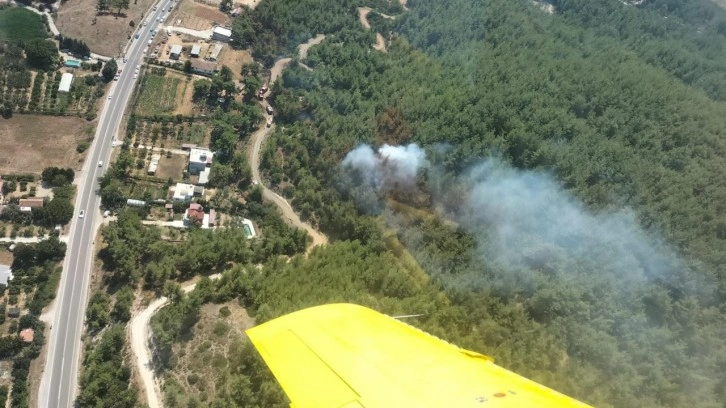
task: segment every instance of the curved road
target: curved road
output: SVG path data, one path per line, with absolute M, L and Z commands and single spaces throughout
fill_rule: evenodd
M 281 211 L 284 219 L 289 223 L 297 227 L 305 230 L 312 238 L 312 242 L 311 247 L 328 244 L 327 237 L 315 229 L 308 223 L 302 221 L 292 208 L 288 201 L 271 190 L 264 185 L 260 176 L 259 165 L 259 154 L 262 146 L 268 136 L 275 128 L 274 124 L 268 129 L 264 122 L 256 132 L 252 134 L 248 151 L 249 155 L 249 161 L 252 171 L 253 179 L 258 180 L 263 190 L 263 198 L 276 204 Z
M 253 133 L 250 139 L 250 145 L 248 149 L 248 159 L 252 171 L 253 179 L 258 180 L 263 190 L 263 198 L 276 204 L 280 209 L 285 220 L 289 223 L 297 227 L 305 230 L 312 238 L 311 248 L 315 246 L 328 244 L 327 237 L 315 229 L 308 223 L 302 221 L 292 208 L 288 201 L 265 186 L 262 180 L 259 169 L 259 157 L 261 148 L 267 138 L 275 128 L 274 123 L 271 127 L 267 128 L 264 120 L 259 129 Z M 300 45 L 298 49 L 300 60 L 304 59 L 307 55 L 307 50 L 312 46 L 318 44 L 325 39 L 325 35 L 319 34 Z M 285 58 L 277 61 L 271 70 L 270 86 L 275 82 L 283 70 L 291 60 L 290 58 Z M 269 106 L 266 100 L 262 102 L 263 108 Z
M 136 358 L 136 362 L 147 398 L 147 404 L 149 408 L 159 408 L 163 407 L 162 398 L 162 394 L 157 381 L 155 381 L 154 374 L 152 356 L 152 352 L 149 347 L 150 337 L 150 333 L 148 328 L 151 317 L 162 308 L 168 304 L 168 298 L 164 297 L 159 297 L 151 303 L 142 311 L 133 318 L 130 323 L 131 339 L 131 349 Z M 181 284 L 184 293 L 190 293 L 196 286 L 196 281 L 192 281 Z M 208 277 L 212 281 L 220 278 L 222 274 L 215 274 Z
M 108 99 L 100 115 L 96 134 L 78 182 L 75 206 L 76 215 L 71 224 L 64 269 L 59 288 L 50 338 L 47 358 L 39 392 L 39 406 L 58 408 L 72 407 L 77 393 L 77 382 L 81 353 L 81 337 L 84 330 L 84 320 L 94 253 L 93 248 L 96 231 L 101 222 L 100 211 L 100 196 L 96 193 L 97 186 L 96 181 L 106 170 L 112 151 L 112 142 L 118 130 L 136 81 L 133 77 L 135 66 L 142 62 L 143 54 L 152 35 L 147 28 L 141 28 L 140 38 L 132 43 L 127 52 L 128 63 L 117 81 L 111 85 Z M 161 16 L 171 3 L 166 0 L 160 0 L 157 5 L 165 4 L 150 14 L 150 20 Z M 81 209 L 86 213 L 84 219 L 79 216 Z

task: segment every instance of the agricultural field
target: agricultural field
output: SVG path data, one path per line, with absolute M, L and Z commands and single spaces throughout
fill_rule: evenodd
M 144 76 L 141 86 L 142 91 L 137 102 L 135 112 L 137 115 L 146 116 L 172 114 L 175 109 L 177 101 L 177 96 L 181 79 L 170 75 L 161 76 L 152 74 Z
M 200 317 L 195 325 L 186 335 L 187 341 L 175 343 L 172 355 L 179 357 L 173 369 L 165 372 L 163 389 L 165 406 L 192 406 L 194 402 L 213 401 L 216 393 L 229 388 L 233 384 L 228 384 L 229 373 L 236 372 L 243 360 L 244 348 L 248 341 L 244 331 L 254 325 L 254 321 L 237 302 L 229 302 L 222 304 L 207 304 L 201 307 Z
M 14 66 L 7 69 L 0 69 L 0 105 L 11 107 L 13 112 L 24 113 L 39 113 L 49 115 L 74 115 L 91 119 L 95 118 L 98 99 L 104 94 L 104 85 L 94 74 L 75 76 L 69 93 L 58 93 L 58 87 L 62 75 L 60 71 L 47 73 L 31 71 L 19 66 Z M 3 63 L 0 59 L 0 67 Z
M 180 149 L 183 144 L 191 143 L 202 146 L 208 145 L 210 138 L 209 130 L 206 122 L 193 122 L 171 121 L 155 122 L 137 119 L 134 135 L 132 135 L 132 144 L 150 147 L 150 146 L 168 149 Z
M 76 151 L 78 144 L 92 138 L 95 124 L 76 117 L 60 117 L 33 115 L 15 115 L 11 118 L 0 120 L 0 143 L 2 150 L 0 157 L 0 174 L 19 173 L 27 173 L 40 174 L 44 168 L 52 166 L 77 169 L 81 169 L 83 156 Z
M 44 24 L 40 16 L 28 10 L 18 7 L 6 7 L 0 9 L 0 41 L 7 41 L 14 42 L 20 40 L 25 40 L 37 38 L 47 38 L 48 34 Z

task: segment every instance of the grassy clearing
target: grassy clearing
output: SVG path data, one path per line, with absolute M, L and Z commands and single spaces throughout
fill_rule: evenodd
M 187 158 L 186 156 L 178 155 L 173 155 L 170 157 L 163 156 L 160 160 L 155 177 L 165 180 L 169 178 L 176 180 L 180 180 L 183 176 L 183 172 L 186 166 Z
M 149 75 L 145 77 L 141 92 L 136 108 L 136 114 L 145 116 L 150 115 L 170 114 L 175 110 L 177 98 L 176 97 L 180 79 L 154 75 Z
M 193 143 L 199 145 L 204 144 L 207 132 L 207 127 L 203 124 L 195 123 L 190 126 L 184 128 L 179 138 L 178 138 L 181 143 Z
M 45 27 L 40 16 L 28 10 L 18 7 L 8 7 L 0 9 L 0 41 L 16 41 L 37 38 L 44 38 L 48 37 Z

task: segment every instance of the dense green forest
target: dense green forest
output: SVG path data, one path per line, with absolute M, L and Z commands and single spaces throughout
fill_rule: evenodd
M 279 126 L 262 155 L 267 178 L 286 195 L 301 214 L 338 242 L 288 262 L 271 260 L 258 274 L 241 262 L 221 281 L 202 287 L 155 317 L 154 333 L 166 342 L 181 340 L 202 303 L 238 298 L 260 322 L 302 307 L 334 301 L 357 302 L 387 313 L 427 313 L 412 324 L 459 345 L 493 356 L 500 364 L 599 407 L 723 407 L 726 400 L 726 252 L 726 183 L 720 173 L 726 167 L 724 129 L 726 77 L 722 50 L 725 12 L 702 1 L 654 1 L 631 7 L 619 1 L 556 1 L 553 16 L 527 1 L 411 0 L 394 21 L 375 19 L 373 27 L 387 38 L 387 53 L 372 50 L 373 34 L 359 26 L 355 1 L 323 6 L 320 1 L 265 0 L 259 7 L 235 20 L 233 27 L 247 36 L 238 46 L 249 46 L 268 63 L 319 31 L 327 34 L 326 41 L 308 50 L 307 69 L 293 62 L 271 91 Z M 419 167 L 412 188 L 379 188 L 366 184 L 364 175 L 341 172 L 341 160 L 360 143 L 404 145 L 415 142 L 424 147 L 430 165 Z M 253 397 L 242 402 L 224 394 L 210 406 L 270 406 L 272 378 L 256 363 L 241 364 L 235 374 Z M 367 2 L 379 12 L 395 13 L 379 2 Z M 514 227 L 517 236 L 502 235 L 501 227 Z

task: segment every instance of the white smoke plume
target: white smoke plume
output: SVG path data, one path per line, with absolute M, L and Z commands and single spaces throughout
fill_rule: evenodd
M 424 150 L 415 144 L 404 146 L 392 146 L 385 144 L 375 152 L 371 146 L 362 145 L 348 153 L 342 162 L 343 167 L 352 168 L 358 170 L 362 178 L 378 189 L 387 189 L 397 184 L 402 183 L 407 185 L 415 183 L 417 174 L 420 168 L 428 166 Z
M 427 188 L 433 199 L 432 205 L 441 215 L 458 223 L 461 228 L 476 237 L 480 256 L 505 271 L 531 274 L 532 270 L 547 271 L 556 276 L 567 275 L 567 279 L 591 279 L 593 269 L 602 271 L 606 281 L 628 287 L 630 292 L 650 278 L 668 279 L 678 272 L 682 265 L 660 241 L 640 228 L 633 213 L 627 210 L 614 213 L 597 214 L 589 210 L 574 197 L 562 189 L 552 177 L 542 172 L 517 170 L 497 158 L 487 159 L 464 175 L 443 178 L 435 176 L 444 173 L 427 159 L 424 150 L 416 144 L 405 146 L 383 146 L 376 151 L 370 146 L 362 145 L 350 152 L 342 162 L 343 167 L 357 171 L 359 175 L 353 196 L 364 209 L 377 213 L 383 208 L 379 195 L 414 183 L 423 170 L 429 176 Z M 593 265 L 591 270 L 578 272 L 584 265 Z M 522 276 L 531 280 L 533 276 Z

